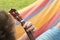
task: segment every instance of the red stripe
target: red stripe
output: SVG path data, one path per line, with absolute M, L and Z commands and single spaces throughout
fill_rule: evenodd
M 56 20 L 57 19 L 60 17 L 60 11 L 58 11 L 49 21 L 40 28 L 39 27 L 39 31 L 38 29 L 34 35 L 35 38 L 42 34 L 44 32 L 49 28 L 50 28 L 50 27 Z
M 41 4 L 35 5 L 37 6 L 27 12 L 23 12 L 23 15 L 21 15 L 23 19 L 24 18 L 25 18 L 32 14 L 46 5 L 49 1 L 50 0 L 44 0 Z

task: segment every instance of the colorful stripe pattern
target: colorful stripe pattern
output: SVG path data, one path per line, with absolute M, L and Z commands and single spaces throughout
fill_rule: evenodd
M 60 21 L 60 0 L 43 0 L 39 2 L 39 0 L 37 0 L 37 2 L 33 3 L 33 6 L 32 5 L 30 5 L 31 7 L 30 8 L 29 7 L 28 8 L 25 8 L 26 10 L 21 13 L 20 13 L 21 15 L 25 21 L 31 21 L 36 27 L 37 28 L 37 31 L 35 32 L 34 37 L 36 38 L 37 37 L 47 30 L 51 28 L 55 25 L 56 25 L 56 23 L 58 23 Z M 20 32 L 19 31 L 17 35 L 20 37 L 21 35 L 19 34 Z M 16 22 L 16 25 L 19 25 L 19 23 L 18 22 Z M 22 34 L 25 32 L 22 32 Z M 21 29 L 22 30 L 23 28 Z M 36 3 L 36 5 L 35 4 Z M 19 38 L 17 37 L 17 38 Z M 16 28 L 17 28 L 17 27 Z M 19 35 L 20 35 L 20 36 Z

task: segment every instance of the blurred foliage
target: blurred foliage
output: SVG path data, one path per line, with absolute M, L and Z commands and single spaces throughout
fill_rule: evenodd
M 14 8 L 18 10 L 23 8 L 34 2 L 36 0 L 0 0 L 0 11 L 2 9 L 8 11 L 12 8 Z

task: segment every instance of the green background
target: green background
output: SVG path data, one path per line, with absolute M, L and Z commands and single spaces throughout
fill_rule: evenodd
M 33 3 L 35 0 L 0 0 L 0 10 L 3 10 L 1 9 L 8 11 L 12 8 L 14 8 L 18 10 L 19 10 Z

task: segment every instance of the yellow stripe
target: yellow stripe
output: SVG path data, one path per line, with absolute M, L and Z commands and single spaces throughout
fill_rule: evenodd
M 55 0 L 51 5 L 46 8 L 41 12 L 39 13 L 41 14 L 38 14 L 28 21 L 34 22 L 32 23 L 38 28 L 48 21 L 55 13 L 52 13 L 57 11 L 58 7 L 57 9 L 58 6 L 54 5 L 59 3 L 57 2 L 59 1 Z M 54 6 L 55 6 L 55 7 L 54 8 Z M 56 11 L 55 10 L 56 8 Z M 53 12 L 51 12 L 51 11 L 52 11 Z
M 29 20 L 30 21 L 37 27 L 35 28 L 40 28 L 41 26 L 42 25 L 48 21 L 59 9 L 60 11 L 60 0 L 54 0 L 54 1 L 51 5 L 47 7 L 41 12 Z M 25 32 L 24 31 L 22 27 L 21 28 L 19 24 L 17 28 L 16 26 L 16 36 L 17 40 L 20 36 L 23 36 L 21 35 Z
M 23 13 L 23 12 L 28 10 L 33 7 L 34 7 L 39 4 L 40 4 L 45 0 L 37 0 L 37 1 L 33 3 L 22 9 L 17 12 L 22 13 Z

